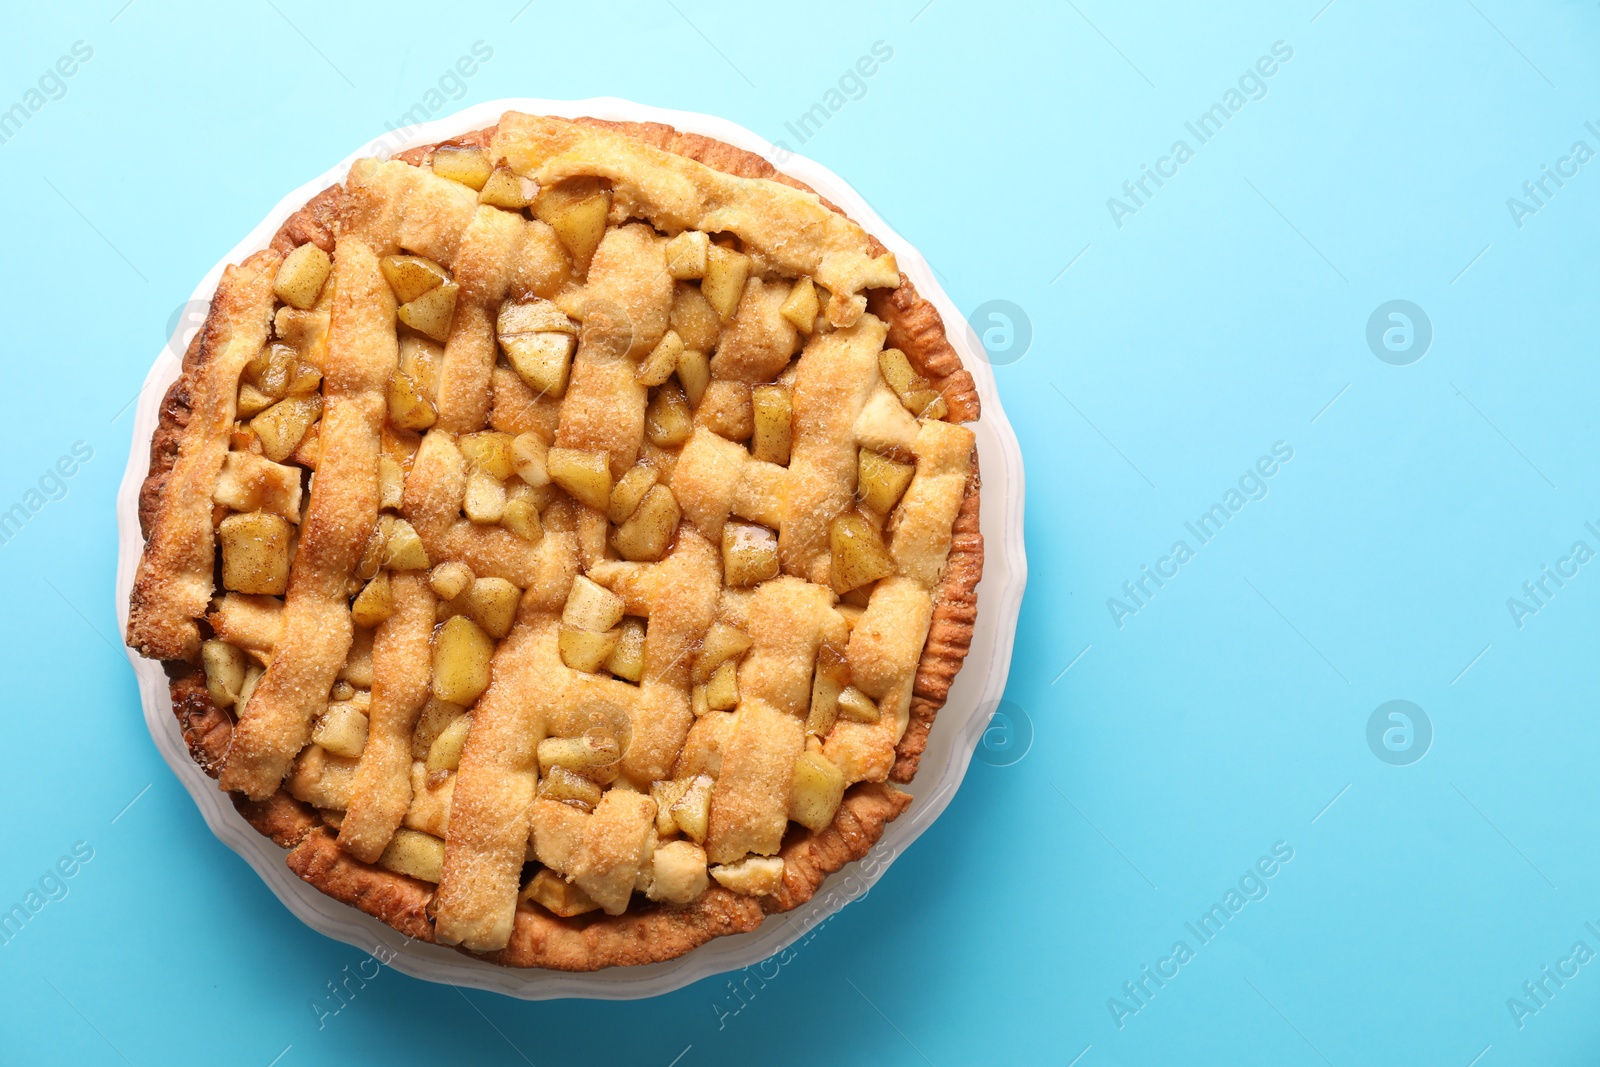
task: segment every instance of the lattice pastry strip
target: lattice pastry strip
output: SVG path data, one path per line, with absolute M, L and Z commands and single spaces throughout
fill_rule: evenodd
M 707 539 L 718 542 L 730 514 L 777 528 L 782 522 L 792 469 L 753 459 L 744 447 L 701 427 L 694 430 L 673 467 L 670 486 L 686 517 Z
M 456 433 L 477 431 L 488 422 L 491 374 L 498 356 L 495 337 L 495 312 L 512 287 L 522 280 L 519 264 L 527 261 L 523 246 L 540 225 L 493 207 L 479 206 L 463 236 L 453 265 L 453 279 L 460 287 L 455 318 L 444 353 L 438 392 L 438 429 Z M 544 248 L 544 237 L 553 245 L 555 240 L 546 227 L 540 236 L 540 253 L 560 257 L 560 248 Z M 547 282 L 542 288 L 551 295 L 556 290 Z M 547 274 L 560 277 L 555 270 Z
M 856 485 L 857 449 L 853 427 L 879 380 L 878 354 L 888 333 L 884 322 L 868 314 L 851 328 L 815 336 L 802 353 L 795 380 L 793 443 L 783 524 L 780 533 L 780 554 L 784 570 L 822 586 L 829 585 L 829 522 L 851 505 Z
M 148 657 L 171 660 L 193 660 L 199 651 L 200 632 L 194 620 L 204 613 L 213 589 L 215 542 L 212 520 L 212 496 L 225 461 L 236 411 L 240 375 L 265 344 L 273 303 L 272 284 L 282 258 L 271 251 L 258 253 L 224 272 L 202 335 L 199 362 L 192 372 L 190 420 L 163 492 L 163 507 L 156 517 L 137 573 L 130 608 L 128 643 Z
M 827 588 L 789 576 L 781 576 L 757 586 L 748 609 L 748 632 L 753 645 L 737 671 L 741 696 L 758 699 L 798 719 L 805 715 L 811 700 L 813 666 L 823 643 L 843 645 L 849 632 L 844 618 L 832 606 L 833 595 Z
M 215 608 L 205 617 L 216 639 L 246 651 L 263 665 L 270 664 L 273 650 L 281 640 L 283 629 L 283 602 L 276 597 L 229 592 L 219 599 Z
M 513 921 L 521 867 L 532 831 L 534 791 L 539 779 L 538 742 L 548 735 L 567 736 L 581 732 L 587 709 L 597 705 L 619 709 L 632 720 L 639 695 L 634 687 L 574 671 L 562 662 L 557 649 L 558 624 L 554 615 L 535 612 L 525 615 L 496 654 L 493 682 L 473 711 L 473 724 L 456 778 L 443 871 L 436 903 L 436 932 L 441 941 L 480 950 L 503 947 Z
M 881 718 L 872 724 L 839 720 L 825 739 L 824 754 L 841 769 L 847 782 L 885 780 L 895 761 L 895 748 L 907 728 L 917 668 L 933 614 L 932 590 L 942 574 L 951 544 L 951 527 L 965 491 L 975 438 L 966 428 L 936 421 L 924 422 L 913 444 L 917 470 L 894 515 L 889 548 L 899 573 L 877 582 L 867 607 L 850 634 L 847 657 L 854 683 L 877 702 Z
M 693 720 L 688 693 L 691 663 L 702 639 L 713 621 L 721 590 L 719 558 L 711 543 L 692 529 L 681 529 L 674 550 L 661 563 L 643 564 L 610 561 L 590 571 L 597 581 L 622 597 L 627 612 L 648 618 L 639 701 L 632 723 L 632 742 L 623 760 L 622 772 L 635 781 L 647 782 L 667 777 Z
M 752 385 L 773 381 L 787 366 L 800 338 L 798 330 L 781 312 L 791 291 L 788 285 L 780 283 L 765 283 L 758 277 L 747 282 L 735 314 L 722 333 L 709 366 L 713 376 Z
M 436 937 L 442 942 L 480 950 L 502 947 L 509 937 L 519 885 L 518 874 L 526 851 L 538 774 L 537 745 L 544 735 L 547 717 L 565 695 L 561 686 L 549 684 L 552 675 L 563 668 L 556 650 L 556 616 L 537 615 L 522 619 L 495 655 L 493 682 L 475 707 L 472 728 L 455 778 L 443 872 L 434 902 Z
M 336 248 L 333 279 L 335 292 L 324 381 L 325 410 L 320 431 L 322 457 L 304 523 L 284 608 L 283 634 L 274 651 L 274 660 L 240 714 L 219 783 L 258 800 L 272 795 L 309 737 L 312 717 L 321 711 L 353 639 L 347 584 L 376 523 L 378 508 L 377 466 L 386 384 L 396 365 L 395 300 L 371 249 L 358 239 L 344 237 Z
M 769 856 L 777 852 L 789 820 L 789 794 L 795 760 L 804 751 L 804 725 L 801 719 L 754 696 L 742 700 L 722 752 L 721 765 L 713 791 L 706 851 L 710 863 L 731 864 L 750 854 Z
M 656 804 L 650 797 L 632 791 L 609 789 L 591 812 L 584 812 L 553 799 L 536 799 L 533 814 L 535 856 L 550 869 L 567 873 L 575 885 L 611 916 L 625 912 L 642 870 L 648 866 L 654 846 Z
M 501 577 L 524 589 L 537 588 L 550 590 L 553 595 L 564 595 L 563 582 L 569 586 L 577 565 L 571 540 L 551 533 L 535 545 L 502 527 L 476 524 L 461 516 L 461 506 L 467 483 L 466 462 L 452 435 L 437 430 L 424 435 L 405 480 L 402 514 L 412 523 L 431 560 L 458 560 L 466 563 L 478 577 Z
M 667 272 L 659 240 L 647 226 L 635 224 L 609 230 L 596 250 L 584 290 L 560 302 L 585 323 L 561 410 L 556 442 L 560 447 L 607 452 L 613 477 L 618 477 L 632 465 L 643 442 L 647 389 L 634 380 L 637 368 L 630 354 L 639 348 L 649 352 L 664 334 L 673 283 Z
M 435 617 L 435 597 L 420 574 L 402 573 L 393 577 L 394 612 L 376 628 L 373 645 L 373 672 L 368 731 L 339 838 L 340 846 L 358 858 L 373 863 L 381 856 L 412 803 L 412 771 L 411 742 L 417 718 L 428 698 L 431 669 L 431 638 Z

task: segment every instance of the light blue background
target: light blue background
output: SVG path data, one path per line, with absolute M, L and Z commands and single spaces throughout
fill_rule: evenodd
M 497 5 L 248 3 L 232 8 L 107 0 L 80 6 L 10 4 L 0 16 L 1 108 L 81 39 L 94 56 L 0 151 L 8 240 L 0 262 L 0 315 L 6 335 L 2 510 L 79 440 L 95 455 L 0 553 L 0 642 L 11 690 L 2 718 L 0 907 L 9 907 L 79 840 L 95 856 L 0 954 L 0 1060 L 10 1063 L 630 1062 L 887 1063 L 1578 1064 L 1600 1054 L 1600 963 L 1590 963 L 1519 1030 L 1505 1003 L 1600 923 L 1595 641 L 1600 563 L 1590 563 L 1519 630 L 1505 603 L 1600 521 L 1595 455 L 1597 161 L 1517 227 L 1505 201 L 1599 124 L 1596 5 L 1470 0 L 1128 5 L 1096 0 L 1010 11 L 962 0 L 760 6 L 722 2 Z M 996 373 L 1028 464 L 1029 587 L 1007 696 L 1035 736 L 1020 762 L 998 731 L 943 817 L 861 901 L 828 923 L 741 1012 L 716 978 L 652 1002 L 526 1004 L 383 973 L 320 1027 L 312 1006 L 361 954 L 302 927 L 208 830 L 148 739 L 113 617 L 114 495 L 130 442 L 129 403 L 194 282 L 287 191 L 378 135 L 480 39 L 494 50 L 454 107 L 499 96 L 614 96 L 723 115 L 819 160 L 852 182 L 936 267 L 960 307 L 1010 299 L 1032 322 L 1031 350 Z M 1106 605 L 1239 478 L 1280 440 L 1295 456 L 1139 613 L 1117 628 Z M 1395 297 L 1424 307 L 1435 337 L 1420 363 L 1389 366 L 1366 347 L 1368 314 Z M 1392 767 L 1367 748 L 1367 717 L 1391 698 L 1421 705 L 1435 733 L 1421 762 Z M 1295 858 L 1205 947 L 1184 930 L 1280 840 Z M 1279 40 L 1294 54 L 1215 138 L 1198 147 L 1184 129 Z M 783 130 L 879 40 L 894 56 L 803 146 Z M 1183 136 L 1197 154 L 1119 229 L 1105 201 Z M 1181 937 L 1197 955 L 1119 1030 L 1106 1003 Z

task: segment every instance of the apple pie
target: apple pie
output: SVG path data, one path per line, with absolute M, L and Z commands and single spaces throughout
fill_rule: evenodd
M 974 432 L 979 398 L 937 314 L 871 234 L 755 154 L 665 126 L 506 113 L 496 126 L 386 160 L 364 159 L 285 222 L 267 247 L 228 267 L 161 411 L 139 509 L 146 542 L 131 597 L 128 645 L 166 665 L 174 710 L 192 756 L 306 882 L 407 934 L 510 966 L 581 970 L 664 961 L 806 902 L 829 874 L 864 855 L 912 800 L 905 791 L 970 641 L 983 556 Z

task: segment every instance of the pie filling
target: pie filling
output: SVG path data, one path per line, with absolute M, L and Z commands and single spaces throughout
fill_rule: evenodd
M 908 718 L 917 671 L 973 460 L 974 434 L 951 421 L 946 397 L 887 341 L 888 324 L 867 311 L 867 292 L 901 285 L 894 257 L 813 195 L 770 180 L 735 177 L 600 128 L 509 112 L 489 138 L 436 148 L 422 164 L 362 159 L 349 170 L 333 244 L 257 253 L 225 273 L 204 333 L 190 416 L 157 513 L 134 591 L 128 642 L 149 656 L 201 662 L 210 698 L 236 719 L 219 783 L 259 801 L 282 788 L 319 811 L 345 854 L 436 886 L 428 909 L 438 941 L 485 953 L 506 946 L 519 905 L 562 916 L 624 913 L 635 899 L 689 905 L 715 884 L 752 897 L 778 892 L 786 873 L 778 849 L 792 823 L 818 833 L 831 825 L 848 786 L 887 780 Z

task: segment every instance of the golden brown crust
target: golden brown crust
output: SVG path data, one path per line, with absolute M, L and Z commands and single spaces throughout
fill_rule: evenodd
M 192 372 L 199 359 L 203 329 L 195 333 L 185 353 L 182 371 L 163 397 L 158 425 L 152 437 L 150 462 L 147 477 L 141 488 L 139 503 L 139 516 L 142 536 L 148 540 L 163 490 L 178 455 L 179 444 L 192 412 L 191 386 Z
M 232 720 L 226 711 L 217 707 L 206 688 L 203 673 L 199 667 L 178 661 L 167 664 L 171 676 L 169 686 L 173 710 L 192 758 L 212 778 L 217 777 L 222 759 L 226 752 L 232 729 Z
M 426 908 L 433 894 L 431 887 L 417 880 L 363 863 L 344 853 L 328 830 L 318 829 L 306 835 L 287 856 L 287 864 L 295 874 L 327 895 L 372 915 L 414 940 L 429 942 L 434 940 L 431 920 L 427 917 Z
M 929 633 L 919 662 L 910 713 L 910 722 L 896 749 L 896 761 L 889 777 L 892 782 L 909 783 L 916 773 L 930 729 L 970 649 L 977 609 L 977 584 L 981 578 L 984 559 L 984 543 L 979 524 L 981 478 L 975 453 L 972 471 L 953 529 L 952 544 L 944 573 L 934 595 L 934 611 Z
M 263 801 L 253 801 L 238 793 L 230 794 L 235 807 L 258 832 L 271 839 L 281 848 L 292 849 L 310 833 L 324 824 L 312 807 L 292 797 L 282 789 Z
M 421 166 L 437 148 L 448 146 L 476 147 L 483 148 L 488 146 L 497 131 L 498 126 L 489 126 L 434 144 L 419 146 L 405 150 L 395 155 L 393 159 L 415 166 Z
M 974 421 L 980 417 L 980 405 L 975 383 L 969 372 L 962 367 L 959 356 L 948 340 L 941 315 L 935 307 L 918 294 L 908 279 L 903 276 L 898 289 L 874 291 L 868 297 L 869 310 L 890 324 L 888 344 L 905 352 L 918 372 L 932 380 L 935 386 L 944 396 L 950 408 L 950 420 L 954 422 Z
M 785 862 L 783 885 L 777 893 L 762 899 L 762 906 L 769 914 L 789 911 L 809 901 L 826 877 L 846 864 L 864 857 L 879 840 L 886 825 L 910 806 L 913 797 L 890 786 L 877 783 L 859 783 L 850 790 L 831 825 L 818 834 L 796 829 L 780 852 Z
M 759 926 L 765 915 L 789 911 L 809 901 L 829 874 L 862 857 L 879 841 L 885 827 L 911 804 L 911 797 L 887 785 L 864 783 L 852 788 L 831 827 L 819 834 L 796 833 L 784 844 L 785 880 L 779 892 L 767 898 L 745 897 L 715 886 L 685 908 L 652 905 L 613 917 L 593 914 L 565 920 L 528 906 L 518 908 L 510 941 L 505 949 L 480 957 L 502 965 L 586 972 L 612 966 L 635 966 L 671 960 L 719 936 L 751 932 Z M 415 940 L 432 943 L 436 939 L 426 913 L 434 891 L 425 883 L 358 861 L 341 851 L 330 833 L 318 828 L 306 834 L 289 854 L 288 865 L 297 875 L 326 894 L 370 914 Z
M 505 965 L 571 971 L 590 971 L 612 966 L 646 965 L 675 958 L 719 936 L 749 932 L 759 926 L 764 916 L 758 901 L 714 886 L 686 907 L 674 909 L 657 904 L 619 916 L 585 917 L 568 921 L 529 907 L 519 907 L 508 947 L 484 958 Z
M 198 667 L 179 661 L 168 666 L 176 672 L 170 679 L 169 687 L 173 708 L 192 758 L 210 777 L 217 777 L 232 734 L 233 720 L 229 714 L 216 706 L 205 686 L 203 673 Z M 280 790 L 264 801 L 251 801 L 239 794 L 232 794 L 234 805 L 254 828 L 283 848 L 291 848 L 320 822 L 314 810 Z
M 327 253 L 334 250 L 336 223 L 343 190 L 342 186 L 336 184 L 320 192 L 286 220 L 275 234 L 269 247 L 283 255 L 309 240 Z
M 619 916 L 589 915 L 564 920 L 525 903 L 517 908 L 511 939 L 505 950 L 477 957 L 505 965 L 577 971 L 660 962 L 678 957 L 716 937 L 755 930 L 765 915 L 789 910 L 808 902 L 829 874 L 864 856 L 913 798 L 889 785 L 864 782 L 851 787 L 831 826 L 817 834 L 793 826 L 780 851 L 785 861 L 784 883 L 776 895 L 754 899 L 715 886 L 687 907 L 647 904 Z M 303 881 L 420 941 L 435 941 L 428 911 L 435 887 L 344 854 L 316 811 L 281 789 L 261 802 L 235 795 L 233 802 L 253 827 L 289 851 L 288 865 Z M 930 727 L 969 648 L 984 544 L 978 526 L 979 480 L 975 455 L 945 572 L 934 592 L 933 621 L 917 670 L 909 726 L 896 749 L 891 781 L 905 783 L 914 776 Z M 889 344 L 900 348 L 946 397 L 952 421 L 971 421 L 980 415 L 975 387 L 945 335 L 940 314 L 902 275 L 899 289 L 871 293 L 868 308 L 889 324 Z M 169 662 L 173 707 L 194 760 L 215 778 L 234 730 L 231 714 L 215 706 L 196 666 Z M 610 129 L 737 176 L 769 178 L 809 192 L 809 186 L 776 171 L 765 159 L 731 145 L 657 123 L 620 123 L 584 118 L 583 124 Z M 193 373 L 202 356 L 199 335 L 186 353 L 184 374 L 168 390 L 153 439 L 150 472 L 140 493 L 140 520 L 146 534 L 189 419 Z M 309 240 L 330 251 L 342 186 L 321 193 L 284 222 L 270 246 L 280 255 Z M 494 126 L 450 140 L 451 144 L 486 145 L 496 132 Z M 414 165 L 423 164 L 436 146 L 422 146 L 396 157 Z M 874 255 L 884 250 L 873 238 Z

